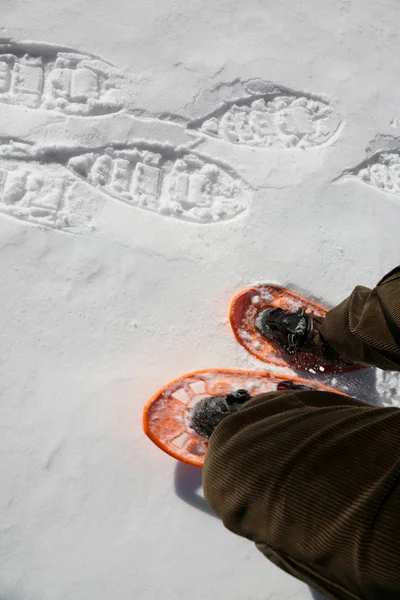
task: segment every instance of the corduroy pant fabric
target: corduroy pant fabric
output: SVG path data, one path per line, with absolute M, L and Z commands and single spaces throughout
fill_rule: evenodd
M 276 565 L 317 589 L 329 598 L 343 600 L 400 600 L 400 409 L 374 407 L 355 399 L 327 392 L 294 390 L 264 394 L 254 397 L 238 412 L 222 421 L 212 434 L 203 472 L 205 497 L 229 530 L 252 541 Z M 400 266 L 386 276 L 373 290 L 363 287 L 356 287 L 350 297 L 328 313 L 320 332 L 332 348 L 348 360 L 372 364 L 385 369 L 400 370 Z

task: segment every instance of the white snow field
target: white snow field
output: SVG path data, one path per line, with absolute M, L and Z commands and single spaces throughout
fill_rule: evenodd
M 400 259 L 400 5 L 394 0 L 280 0 L 146 0 L 0 0 L 0 260 L 1 286 L 0 366 L 0 600 L 312 600 L 314 591 L 275 568 L 248 542 L 229 533 L 207 507 L 201 493 L 201 470 L 178 463 L 162 452 L 143 435 L 141 421 L 143 405 L 158 388 L 187 371 L 211 367 L 264 369 L 264 365 L 239 346 L 229 329 L 228 310 L 231 297 L 247 284 L 278 282 L 330 306 L 341 301 L 357 283 L 371 286 Z M 399 376 L 370 370 L 336 377 L 333 384 L 374 403 L 399 404 Z

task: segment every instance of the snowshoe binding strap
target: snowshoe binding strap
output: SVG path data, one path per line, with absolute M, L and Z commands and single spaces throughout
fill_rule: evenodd
M 305 313 L 304 309 L 300 309 L 296 312 L 287 312 L 280 308 L 268 307 L 261 311 L 256 320 L 255 325 L 257 330 L 268 340 L 274 341 L 278 344 L 282 346 L 289 355 L 293 355 L 299 350 L 305 349 L 307 342 L 312 342 L 317 332 L 317 320 L 311 315 Z
M 237 404 L 243 404 L 251 398 L 251 397 L 248 391 L 244 389 L 240 389 L 236 391 L 231 393 L 226 396 L 226 403 L 229 407 L 230 406 Z

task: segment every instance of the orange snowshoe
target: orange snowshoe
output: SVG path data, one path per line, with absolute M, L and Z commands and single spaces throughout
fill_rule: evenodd
M 326 316 L 327 309 L 320 305 L 289 290 L 274 285 L 258 285 L 243 290 L 233 298 L 230 309 L 230 322 L 237 341 L 249 352 L 264 362 L 296 370 L 306 370 L 316 373 L 340 373 L 362 368 L 364 366 L 348 363 L 323 359 L 317 351 L 300 349 L 292 354 L 273 338 L 262 335 L 258 326 L 264 310 L 268 307 L 281 309 L 289 313 L 304 312 L 306 316 L 311 314 L 316 321 Z
M 291 382 L 318 390 L 334 392 L 343 395 L 343 393 L 317 382 L 298 378 L 275 374 L 269 371 L 259 372 L 242 370 L 211 369 L 191 372 L 171 382 L 157 392 L 145 405 L 143 416 L 143 427 L 146 434 L 158 447 L 171 456 L 183 462 L 196 466 L 202 467 L 204 462 L 208 444 L 207 440 L 198 434 L 189 425 L 189 411 L 198 402 L 208 397 L 221 396 L 227 395 L 241 389 L 247 390 L 251 396 L 276 390 L 281 382 Z

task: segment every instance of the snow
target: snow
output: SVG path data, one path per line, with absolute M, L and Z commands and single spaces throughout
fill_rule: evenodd
M 400 80 L 398 7 L 392 0 L 369 4 L 361 0 L 265 1 L 157 0 L 139 1 L 15 0 L 2 5 L 0 72 L 0 267 L 3 282 L 0 338 L 0 465 L 2 492 L 0 499 L 0 597 L 35 600 L 171 599 L 294 600 L 312 599 L 309 588 L 270 565 L 251 544 L 228 533 L 207 507 L 199 492 L 200 472 L 174 461 L 149 442 L 141 430 L 142 406 L 156 390 L 184 372 L 211 367 L 264 369 L 233 339 L 226 316 L 231 297 L 245 286 L 274 281 L 331 305 L 341 301 L 356 284 L 372 285 L 399 261 L 400 194 L 398 181 Z M 336 377 L 339 386 L 372 401 L 398 406 L 398 376 L 368 372 Z

